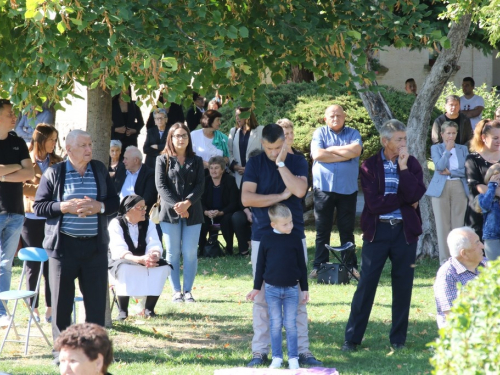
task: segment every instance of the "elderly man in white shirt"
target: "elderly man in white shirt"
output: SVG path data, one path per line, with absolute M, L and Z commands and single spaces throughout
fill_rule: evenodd
M 109 225 L 110 242 L 109 246 L 111 255 L 110 265 L 110 279 L 118 296 L 119 310 L 118 320 L 125 320 L 128 316 L 128 305 L 130 296 L 147 296 L 145 306 L 145 315 L 151 317 L 156 316 L 154 309 L 171 270 L 167 263 L 161 257 L 163 249 L 154 224 L 145 218 L 146 206 L 144 199 L 137 195 L 130 195 L 121 200 L 118 217 L 112 220 Z

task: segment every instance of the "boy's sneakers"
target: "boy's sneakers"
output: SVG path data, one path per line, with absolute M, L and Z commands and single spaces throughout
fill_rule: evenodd
M 189 292 L 185 292 L 184 297 L 184 301 L 188 303 L 192 303 L 196 302 L 191 293 Z
M 292 358 L 288 360 L 289 368 L 290 369 L 299 369 L 300 367 L 299 368 L 298 358 Z
M 273 358 L 272 361 L 271 365 L 268 367 L 271 369 L 277 369 L 281 368 L 283 360 L 282 358 Z M 298 361 L 297 363 L 297 369 L 298 367 Z M 295 361 L 297 361 L 296 359 Z
M 184 302 L 184 297 L 182 293 L 181 292 L 177 292 L 173 294 L 172 302 L 177 303 Z

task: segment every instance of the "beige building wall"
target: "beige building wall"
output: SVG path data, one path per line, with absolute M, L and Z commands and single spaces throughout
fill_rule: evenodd
M 410 78 L 414 78 L 417 84 L 417 88 L 421 88 L 426 76 L 430 73 L 429 60 L 429 53 L 427 49 L 419 51 L 418 50 L 400 49 L 390 47 L 378 54 L 380 64 L 388 69 L 386 72 L 377 75 L 377 82 L 382 85 L 390 86 L 403 91 L 406 79 Z M 493 85 L 500 85 L 500 59 L 496 59 L 496 52 L 490 55 L 486 56 L 479 50 L 471 48 L 464 48 L 458 63 L 461 69 L 450 78 L 457 86 L 461 86 L 462 78 L 468 76 L 472 76 L 478 86 L 485 82 L 490 88 Z

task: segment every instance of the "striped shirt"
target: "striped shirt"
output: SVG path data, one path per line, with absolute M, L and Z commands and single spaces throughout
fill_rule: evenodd
M 381 156 L 383 161 L 385 176 L 385 191 L 384 195 L 393 194 L 397 194 L 398 187 L 399 183 L 399 174 L 397 168 L 398 159 L 396 158 L 395 162 L 390 161 L 392 160 L 387 160 L 384 154 L 384 149 L 381 150 Z M 402 219 L 402 215 L 400 209 L 397 209 L 392 212 L 385 214 L 379 216 L 380 219 Z
M 95 200 L 97 196 L 97 187 L 93 172 L 89 163 L 83 176 L 82 176 L 76 171 L 68 160 L 66 163 L 66 171 L 63 197 L 63 201 L 67 201 L 75 198 L 82 199 L 86 196 Z M 74 236 L 80 237 L 85 236 L 96 236 L 98 233 L 98 219 L 97 214 L 92 215 L 82 218 L 75 214 L 65 213 L 63 216 L 61 226 L 61 232 Z

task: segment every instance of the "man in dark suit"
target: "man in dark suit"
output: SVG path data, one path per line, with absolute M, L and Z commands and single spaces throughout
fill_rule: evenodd
M 116 172 L 114 182 L 116 190 L 120 196 L 120 200 L 131 194 L 135 194 L 144 198 L 147 206 L 147 212 L 149 212 L 153 204 L 156 203 L 158 194 L 156 189 L 154 171 L 146 165 L 142 163 L 143 156 L 140 150 L 134 146 L 128 146 L 124 154 L 123 166 L 119 167 Z
M 196 129 L 200 122 L 203 112 L 205 112 L 204 106 L 205 104 L 205 98 L 194 91 L 193 96 L 193 104 L 188 110 L 186 116 L 186 122 L 188 127 L 191 132 Z

